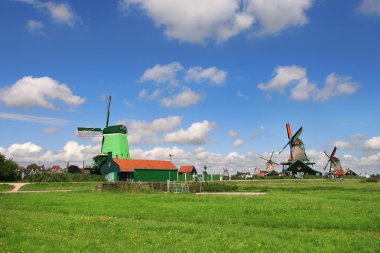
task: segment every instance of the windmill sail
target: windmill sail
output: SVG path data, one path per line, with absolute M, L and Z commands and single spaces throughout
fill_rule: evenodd
M 90 128 L 82 127 L 78 127 L 77 130 L 77 136 L 83 137 L 87 137 L 96 136 L 102 135 L 102 129 L 100 128 Z

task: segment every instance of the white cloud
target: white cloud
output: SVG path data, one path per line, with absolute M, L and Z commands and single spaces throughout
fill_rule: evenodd
M 297 84 L 291 91 L 291 99 L 300 101 L 305 100 L 309 100 L 314 93 L 316 92 L 317 88 L 316 89 L 316 84 L 311 84 L 309 83 L 307 78 L 303 78 L 305 79 L 300 80 Z
M 238 132 L 234 130 L 230 130 L 228 133 L 228 134 L 230 137 L 234 137 L 238 136 L 239 133 Z
M 298 67 L 298 66 L 293 65 L 291 66 L 280 66 L 276 68 L 273 74 L 274 75 L 273 79 L 268 82 L 267 84 L 261 82 L 258 86 L 259 89 L 265 91 L 271 91 L 284 92 L 286 88 L 294 82 L 298 82 L 306 78 L 307 74 L 306 69 Z
M 245 1 L 233 0 L 191 0 L 193 1 L 181 0 L 174 1 L 168 0 L 119 0 L 122 11 L 126 11 L 130 10 L 132 6 L 136 6 L 145 12 L 154 22 L 157 27 L 163 27 L 165 35 L 169 38 L 192 43 L 202 43 L 210 39 L 214 39 L 218 42 L 224 41 L 242 32 L 254 29 L 258 30 L 258 34 L 274 34 L 293 26 L 302 26 L 309 22 L 304 12 L 312 6 L 312 0 L 289 0 L 285 1 L 269 0 L 249 0 Z M 257 23 L 261 24 L 260 28 L 253 26 Z
M 59 129 L 56 127 L 47 127 L 41 130 L 43 131 L 43 132 L 47 134 L 52 134 L 57 133 Z
M 226 71 L 213 67 L 206 68 L 198 67 L 192 67 L 185 69 L 179 62 L 172 62 L 172 63 L 165 65 L 158 64 L 151 68 L 147 69 L 139 79 L 140 82 L 146 82 L 151 81 L 161 86 L 153 91 L 149 91 L 148 89 L 144 89 L 139 92 L 138 97 L 147 101 L 153 100 L 155 101 L 159 101 L 162 106 L 167 107 L 187 107 L 200 102 L 203 96 L 188 87 L 188 84 L 195 83 L 203 83 L 205 82 L 215 86 L 224 84 L 226 80 L 227 75 Z M 199 89 L 199 87 L 194 86 Z
M 169 98 L 164 98 L 160 101 L 162 106 L 167 107 L 187 107 L 196 104 L 202 99 L 201 95 L 196 93 L 190 89 L 185 89 L 185 90 L 173 97 Z
M 140 81 L 143 82 L 149 81 L 153 81 L 157 83 L 165 83 L 176 84 L 176 79 L 177 73 L 183 70 L 183 68 L 181 64 L 177 62 L 172 62 L 172 63 L 165 65 L 156 64 L 155 66 L 151 68 L 146 70 L 140 78 Z
M 375 136 L 368 139 L 364 135 L 360 134 L 357 134 L 350 137 L 345 140 L 339 140 L 334 142 L 334 144 L 338 149 L 347 150 L 352 150 L 371 151 L 379 151 L 380 149 L 380 136 Z
M 215 128 L 215 124 L 211 123 L 206 120 L 203 120 L 205 121 L 193 123 L 188 129 L 180 129 L 174 132 L 166 134 L 164 139 L 166 142 L 182 144 L 195 144 L 197 145 L 206 143 L 208 140 L 208 133 Z
M 364 147 L 371 150 L 380 150 L 380 136 L 377 136 L 373 137 L 369 139 L 364 142 Z
M 225 71 L 217 69 L 216 67 L 212 67 L 205 69 L 204 69 L 200 67 L 191 67 L 193 68 L 189 68 L 185 77 L 186 81 L 190 82 L 194 81 L 195 83 L 199 83 L 203 81 L 208 80 L 208 82 L 212 84 L 219 85 L 224 84 L 226 79 L 226 75 L 227 75 Z
M 16 114 L 6 113 L 0 112 L 0 119 L 5 119 L 21 121 L 28 122 L 38 123 L 56 125 L 63 125 L 67 124 L 68 121 L 64 119 L 55 118 L 38 116 L 29 115 L 21 114 Z
M 260 22 L 261 26 L 261 30 L 258 33 L 262 35 L 267 34 L 274 34 L 279 32 L 289 27 L 298 26 L 302 26 L 310 22 L 304 12 L 311 7 L 313 0 L 284 0 L 280 1 L 276 0 L 249 0 L 248 3 L 248 12 L 252 13 Z
M 51 1 L 44 2 L 36 0 L 19 0 L 17 1 L 22 2 L 33 6 L 35 9 L 42 10 L 47 13 L 48 13 L 52 20 L 56 23 L 70 26 L 72 27 L 78 22 L 79 18 L 68 3 L 58 3 Z
M 380 1 L 378 0 L 362 0 L 361 4 L 360 5 L 357 9 L 358 13 L 366 15 L 375 15 L 380 16 Z
M 29 32 L 36 33 L 41 31 L 44 26 L 42 21 L 30 20 L 28 20 L 26 26 L 26 27 Z
M 234 141 L 233 144 L 234 147 L 239 147 L 243 145 L 244 143 L 244 141 L 240 139 L 238 139 Z
M 263 126 L 259 126 L 259 127 L 251 132 L 250 137 L 251 140 L 255 139 L 261 132 L 265 131 L 265 127 Z
M 132 121 L 128 124 L 129 134 L 129 140 L 130 144 L 155 144 L 163 141 L 161 137 L 158 134 L 161 132 L 167 132 L 175 130 L 180 125 L 182 121 L 182 117 L 178 116 L 171 116 L 169 117 L 156 119 L 151 122 L 141 121 L 136 120 Z
M 257 85 L 259 89 L 268 93 L 274 92 L 278 92 L 285 95 L 290 88 L 290 98 L 294 100 L 303 101 L 312 99 L 318 101 L 326 101 L 334 97 L 342 95 L 351 95 L 358 91 L 359 85 L 351 81 L 351 77 L 343 76 L 339 76 L 333 73 L 327 76 L 324 86 L 320 88 L 314 83 L 309 82 L 306 69 L 294 65 L 290 66 L 280 66 L 276 68 L 273 74 L 273 78 L 267 83 L 261 83 Z
M 52 102 L 53 100 L 57 100 L 71 106 L 77 106 L 85 102 L 85 99 L 73 94 L 69 87 L 65 84 L 61 84 L 57 81 L 49 77 L 45 77 L 35 78 L 31 76 L 26 76 L 19 80 L 11 86 L 0 89 L 0 101 L 4 102 L 6 105 L 16 107 L 26 107 L 37 106 L 49 109 L 56 109 L 56 106 Z
M 316 100 L 322 101 L 326 101 L 332 97 L 340 95 L 350 95 L 354 93 L 359 89 L 359 85 L 351 81 L 351 77 L 347 77 L 343 76 L 342 77 L 338 76 L 334 73 L 332 73 L 326 78 L 325 85 L 325 86 L 317 92 L 316 96 Z

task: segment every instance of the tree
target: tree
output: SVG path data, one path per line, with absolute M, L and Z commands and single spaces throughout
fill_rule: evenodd
M 17 179 L 17 170 L 19 169 L 19 165 L 11 159 L 6 159 L 6 157 L 5 155 L 0 153 L 0 181 L 13 181 Z
M 67 169 L 68 173 L 81 173 L 81 172 L 78 166 L 74 165 L 70 165 Z
M 29 164 L 26 168 L 26 169 L 30 170 L 34 169 L 32 170 L 38 169 L 41 167 L 35 163 L 31 163 L 33 164 Z

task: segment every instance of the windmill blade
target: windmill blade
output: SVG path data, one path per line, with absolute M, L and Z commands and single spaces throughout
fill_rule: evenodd
M 337 150 L 337 147 L 335 146 L 330 156 L 330 158 L 334 157 L 335 154 Z
M 291 140 L 289 140 L 285 146 L 279 151 L 279 154 L 281 154 L 284 149 L 289 145 L 291 144 Z
M 77 130 L 77 136 L 81 137 L 85 137 L 98 136 L 102 135 L 102 129 L 100 128 L 94 128 L 78 127 Z
M 331 158 L 326 152 L 325 150 L 324 153 L 329 159 L 330 161 Z
M 281 165 L 277 163 L 273 161 L 272 161 L 273 164 L 279 165 Z
M 269 160 L 271 160 L 273 156 L 274 152 L 273 150 Z
M 269 161 L 269 160 L 263 157 L 259 157 L 264 160 Z
M 291 137 L 291 143 L 293 143 L 297 138 L 298 140 L 298 138 L 301 134 L 303 130 L 303 129 L 301 126 L 300 129 L 294 134 L 295 135 Z
M 292 136 L 292 133 L 291 128 L 289 123 L 286 123 L 286 126 L 288 138 L 290 140 Z
M 325 167 L 324 166 L 324 171 L 325 171 L 328 165 L 331 161 L 329 159 L 328 161 Z

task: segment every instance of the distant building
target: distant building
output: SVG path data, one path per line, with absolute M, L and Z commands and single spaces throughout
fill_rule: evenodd
M 64 173 L 64 171 L 60 166 L 54 165 L 56 166 L 52 166 L 49 170 L 49 172 L 51 172 L 53 174 L 60 174 Z

